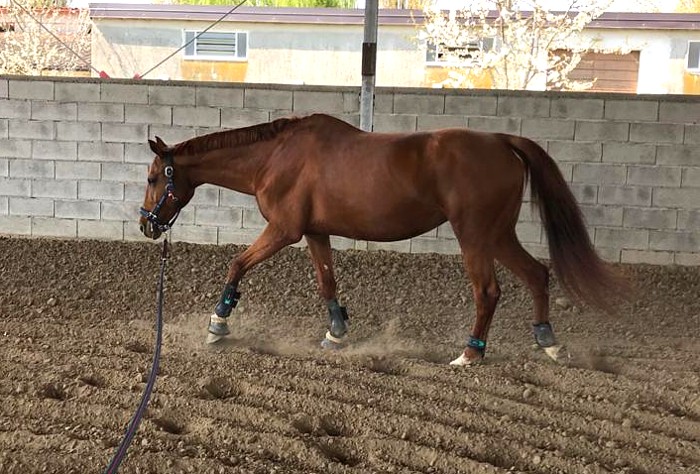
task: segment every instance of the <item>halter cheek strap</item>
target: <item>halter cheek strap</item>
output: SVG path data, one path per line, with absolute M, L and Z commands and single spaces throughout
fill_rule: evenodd
M 173 225 L 179 215 L 181 208 L 178 203 L 179 199 L 175 195 L 174 173 L 173 158 L 169 154 L 162 158 L 166 163 L 164 170 L 164 175 L 168 178 L 165 190 L 151 212 L 141 206 L 140 210 L 140 214 L 144 217 L 157 229 L 162 232 L 169 230 Z M 161 223 L 158 217 L 158 213 L 168 200 L 174 201 L 177 207 L 177 211 L 169 221 L 165 224 Z

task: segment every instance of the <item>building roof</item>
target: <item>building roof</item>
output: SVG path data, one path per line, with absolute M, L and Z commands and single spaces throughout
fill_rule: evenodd
M 154 4 L 93 3 L 89 5 L 91 19 L 128 19 L 217 21 L 230 10 L 232 6 L 217 6 Z M 222 21 L 229 22 L 276 23 L 299 24 L 323 24 L 362 25 L 364 21 L 364 9 L 301 8 L 240 7 Z M 700 13 L 647 13 L 607 12 L 590 24 L 588 28 L 625 29 L 700 30 Z M 424 17 L 423 12 L 418 10 L 379 9 L 379 25 L 414 25 L 423 21 Z

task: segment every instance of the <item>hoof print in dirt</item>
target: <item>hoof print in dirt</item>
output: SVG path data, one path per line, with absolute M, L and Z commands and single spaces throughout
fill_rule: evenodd
M 172 434 L 177 435 L 183 434 L 186 430 L 185 429 L 185 425 L 178 422 L 170 418 L 166 417 L 162 417 L 160 418 L 156 418 L 151 420 L 154 425 L 158 427 L 162 431 Z
M 322 432 L 326 435 L 332 437 L 349 436 L 349 431 L 343 419 L 335 416 L 329 415 L 324 415 L 319 418 L 319 427 Z
M 301 434 L 312 434 L 315 430 L 313 418 L 307 415 L 302 415 L 292 420 L 291 425 L 296 430 Z
M 104 380 L 100 377 L 96 375 L 92 374 L 83 375 L 78 378 L 79 382 L 85 385 L 90 386 L 97 388 L 102 388 L 105 384 Z
M 43 398 L 52 399 L 62 401 L 68 399 L 68 394 L 63 386 L 53 383 L 46 383 L 39 391 L 39 395 Z
M 318 448 L 324 457 L 331 461 L 336 462 L 351 467 L 358 465 L 360 461 L 357 457 L 352 454 L 348 448 L 330 439 L 328 442 L 323 442 L 318 444 Z
M 150 348 L 143 343 L 138 341 L 133 340 L 125 343 L 124 348 L 131 352 L 140 353 L 142 354 L 150 352 Z
M 212 399 L 225 400 L 240 395 L 241 391 L 239 387 L 227 379 L 221 378 L 212 378 L 205 381 L 201 388 L 199 395 L 199 398 L 204 399 Z
M 399 376 L 406 373 L 406 369 L 401 366 L 400 363 L 385 357 L 370 357 L 363 365 L 370 371 L 376 373 Z

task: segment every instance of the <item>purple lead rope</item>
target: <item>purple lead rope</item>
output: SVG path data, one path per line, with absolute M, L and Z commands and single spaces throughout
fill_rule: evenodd
M 158 288 L 155 349 L 152 362 L 151 370 L 138 407 L 129 424 L 124 437 L 104 473 L 105 474 L 113 474 L 117 472 L 120 464 L 126 455 L 127 450 L 136 432 L 147 407 L 156 379 L 159 363 L 161 348 L 163 320 L 162 312 L 163 302 L 163 295 L 165 264 L 168 257 L 168 242 L 166 237 L 163 243 L 159 281 Z

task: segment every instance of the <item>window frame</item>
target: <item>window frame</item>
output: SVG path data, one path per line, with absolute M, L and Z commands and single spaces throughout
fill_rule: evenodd
M 700 40 L 688 40 L 688 46 L 685 65 L 686 70 L 692 72 L 696 73 L 700 73 Z M 691 58 L 691 49 L 693 46 L 695 47 L 694 58 L 696 65 L 693 67 L 690 66 Z
M 202 34 L 199 38 L 195 39 L 191 46 L 194 52 L 188 55 L 189 46 L 184 48 L 182 52 L 183 59 L 188 60 L 220 61 L 235 62 L 244 62 L 248 61 L 249 40 L 250 36 L 249 32 L 245 30 L 234 30 L 230 31 L 208 31 Z M 235 35 L 235 54 L 222 55 L 200 54 L 197 53 L 197 44 L 198 40 L 210 33 Z M 188 33 L 192 33 L 195 37 L 202 32 L 202 30 L 182 29 L 183 44 L 187 43 L 188 39 Z M 239 56 L 239 43 L 241 35 L 245 38 L 245 53 Z

